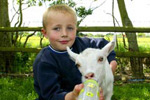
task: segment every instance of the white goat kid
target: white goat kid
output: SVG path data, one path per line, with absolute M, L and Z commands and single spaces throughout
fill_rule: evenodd
M 78 54 L 75 53 L 71 51 L 69 47 L 67 47 L 67 51 L 71 58 L 77 65 L 82 75 L 82 80 L 83 82 L 88 79 L 92 79 L 96 80 L 99 84 L 99 85 L 103 90 L 103 92 L 105 100 L 111 100 L 111 98 L 113 94 L 113 85 L 114 79 L 112 71 L 108 62 L 107 57 L 110 53 L 113 49 L 114 50 L 116 42 L 116 35 L 114 35 L 114 37 L 112 41 L 107 44 L 104 48 L 100 49 L 89 48 L 85 49 L 82 53 Z

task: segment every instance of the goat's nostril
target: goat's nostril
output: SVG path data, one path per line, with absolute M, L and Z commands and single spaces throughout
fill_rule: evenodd
M 89 76 L 94 77 L 94 73 L 90 73 L 92 74 Z
M 86 79 L 90 79 L 94 77 L 94 73 L 89 73 L 86 75 L 85 76 Z
M 88 79 L 88 76 L 86 74 L 85 79 Z

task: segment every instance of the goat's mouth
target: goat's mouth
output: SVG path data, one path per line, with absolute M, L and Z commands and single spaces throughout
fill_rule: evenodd
M 94 77 L 92 78 L 88 78 L 88 79 L 83 77 L 82 82 L 85 82 L 87 80 L 95 80 L 98 84 L 99 82 L 99 80 Z

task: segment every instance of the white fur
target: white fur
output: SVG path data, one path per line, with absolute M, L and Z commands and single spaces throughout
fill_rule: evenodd
M 111 100 L 111 98 L 113 94 L 113 85 L 114 79 L 112 71 L 108 62 L 107 57 L 112 50 L 114 50 L 116 41 L 116 35 L 114 35 L 114 37 L 112 41 L 107 44 L 104 48 L 100 49 L 88 48 L 81 53 L 79 54 L 77 54 L 71 51 L 69 47 L 67 47 L 67 49 L 68 53 L 73 61 L 75 61 L 75 63 L 80 65 L 79 69 L 82 75 L 82 79 L 83 83 L 86 79 L 85 80 L 85 75 L 87 75 L 89 73 L 94 73 L 94 77 L 91 79 L 95 79 L 99 84 L 101 88 L 102 86 L 104 96 L 105 98 L 105 100 Z M 103 61 L 101 61 L 97 60 L 101 57 L 102 59 L 103 57 Z

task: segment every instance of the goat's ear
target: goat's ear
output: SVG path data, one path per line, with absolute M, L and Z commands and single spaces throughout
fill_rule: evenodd
M 71 51 L 69 47 L 67 45 L 67 51 L 70 57 L 73 61 L 75 61 L 78 55 L 78 54 L 75 53 Z
M 117 37 L 115 33 L 113 39 L 111 42 L 110 42 L 102 49 L 106 55 L 107 57 L 110 53 L 111 52 L 114 50 L 116 43 L 116 37 Z

